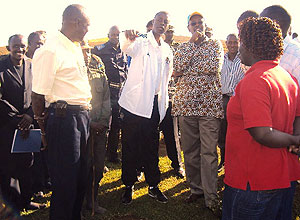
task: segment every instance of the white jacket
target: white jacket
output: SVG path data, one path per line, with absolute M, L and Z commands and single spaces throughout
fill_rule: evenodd
M 160 81 L 160 87 L 158 95 L 158 106 L 160 117 L 160 121 L 162 121 L 166 113 L 168 106 L 168 83 L 173 70 L 173 55 L 169 45 L 160 38 L 161 45 L 160 47 L 154 37 L 154 36 L 152 31 L 147 34 L 147 37 L 139 37 L 133 42 L 125 38 L 125 34 L 122 33 L 120 37 L 120 42 L 121 50 L 132 57 L 131 63 L 128 74 L 119 102 L 120 106 L 133 114 L 143 117 L 151 118 L 155 93 L 155 83 L 158 79 L 157 77 L 162 77 Z M 161 56 L 161 65 L 158 61 Z

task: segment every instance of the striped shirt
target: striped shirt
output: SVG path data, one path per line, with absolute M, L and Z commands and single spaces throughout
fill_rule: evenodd
M 221 88 L 222 94 L 225 94 L 229 96 L 232 96 L 237 85 L 244 76 L 245 70 L 242 66 L 238 54 L 235 57 L 232 62 L 228 57 L 228 53 L 227 52 L 224 56 L 224 61 L 221 72 L 221 84 L 222 84 Z
M 300 44 L 291 39 L 289 36 L 286 36 L 284 40 L 284 51 L 280 61 L 280 66 L 282 67 L 292 75 L 300 82 Z

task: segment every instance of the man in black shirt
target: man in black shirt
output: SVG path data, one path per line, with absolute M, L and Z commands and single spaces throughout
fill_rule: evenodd
M 105 70 L 108 80 L 110 90 L 110 94 L 112 111 L 112 118 L 111 125 L 108 138 L 107 155 L 109 161 L 112 162 L 117 163 L 121 160 L 118 157 L 117 151 L 119 142 L 120 124 L 119 119 L 120 111 L 120 107 L 118 102 L 122 88 L 127 77 L 127 62 L 126 55 L 121 51 L 119 43 L 119 34 L 120 32 L 118 26 L 112 26 L 109 31 L 108 37 L 109 41 L 102 45 L 96 46 L 91 52 L 100 57 L 103 62 L 105 66 Z

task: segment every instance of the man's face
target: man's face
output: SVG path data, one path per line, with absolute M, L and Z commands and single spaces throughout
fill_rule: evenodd
M 166 31 L 165 34 L 165 41 L 169 42 L 172 41 L 174 36 L 174 32 L 172 31 Z
M 157 14 L 153 21 L 153 32 L 157 34 L 161 35 L 165 33 L 168 27 L 169 23 L 169 19 L 167 14 L 165 13 L 161 13 Z
M 28 50 L 32 51 L 34 53 L 36 49 L 37 49 L 44 45 L 46 39 L 45 36 L 46 35 L 38 34 L 36 35 L 35 35 L 33 39 L 31 41 L 28 46 Z
M 193 15 L 189 21 L 188 28 L 188 29 L 192 34 L 196 32 L 197 31 L 204 34 L 202 35 L 205 35 L 205 23 L 204 18 L 199 15 L 194 15 L 194 17 Z
M 16 36 L 12 38 L 9 44 L 8 49 L 10 52 L 12 60 L 13 59 L 19 61 L 23 59 L 26 51 L 26 42 L 23 36 Z
M 75 24 L 76 26 L 76 37 L 78 39 L 74 39 L 79 42 L 83 41 L 84 37 L 88 31 L 89 30 L 90 22 L 89 18 L 86 16 L 82 16 L 82 17 L 77 19 Z
M 239 44 L 237 37 L 233 36 L 229 36 L 227 39 L 226 44 L 227 48 L 229 52 L 229 53 L 234 54 L 238 52 Z
M 112 43 L 110 44 L 117 45 L 119 44 L 119 36 L 120 32 L 118 28 L 112 28 L 109 33 L 108 35 L 109 41 Z

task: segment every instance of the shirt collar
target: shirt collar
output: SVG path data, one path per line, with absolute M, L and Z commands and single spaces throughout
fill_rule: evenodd
M 153 31 L 150 31 L 147 35 L 149 40 L 154 47 L 159 47 L 159 45 L 154 36 Z M 161 46 L 164 42 L 160 36 L 160 40 L 159 38 L 160 42 L 160 44 Z
M 69 39 L 62 33 L 61 32 L 60 30 L 58 33 L 59 40 L 60 39 L 65 46 L 69 48 L 75 49 L 77 50 L 78 48 L 81 49 L 79 42 L 78 45 L 74 42 L 73 42 Z
M 255 69 L 261 69 L 262 71 L 266 71 L 268 69 L 273 68 L 278 65 L 279 65 L 279 60 L 263 60 L 259 61 L 252 65 L 251 68 L 244 74 L 246 75 L 251 72 Z
M 232 61 L 229 59 L 228 52 L 224 55 L 224 58 L 228 60 L 232 62 L 236 62 L 239 58 L 239 52 L 238 52 Z

